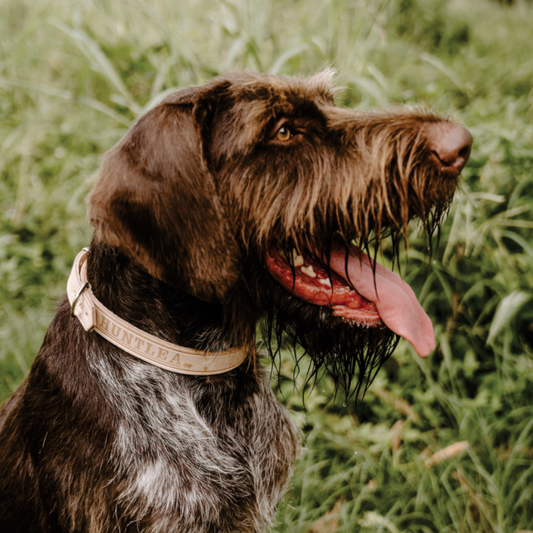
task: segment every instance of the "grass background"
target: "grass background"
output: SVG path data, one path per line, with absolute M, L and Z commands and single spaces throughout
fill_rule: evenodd
M 91 230 L 84 218 L 89 176 L 97 169 L 100 155 L 123 136 L 131 122 L 169 90 L 203 82 L 229 69 L 244 68 L 283 74 L 312 74 L 325 67 L 336 68 L 339 84 L 346 88 L 338 104 L 362 110 L 395 102 L 425 102 L 467 124 L 475 139 L 473 152 L 439 246 L 430 262 L 424 254 L 425 242 L 413 233 L 405 277 L 413 286 L 435 325 L 438 347 L 428 359 L 419 359 L 403 341 L 358 406 L 333 399 L 331 383 L 324 379 L 306 398 L 306 410 L 293 386 L 289 359 L 283 360 L 280 397 L 293 412 L 304 434 L 305 448 L 272 530 L 279 532 L 456 532 L 511 533 L 533 529 L 533 245 L 531 240 L 533 193 L 533 3 L 524 1 L 456 0 L 156 0 L 0 0 L 0 402 L 13 392 L 28 371 L 65 284 L 75 253 L 89 242 Z

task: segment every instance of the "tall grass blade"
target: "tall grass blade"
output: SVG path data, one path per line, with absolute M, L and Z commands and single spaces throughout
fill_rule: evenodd
M 486 343 L 489 346 L 494 344 L 494 342 L 498 336 L 514 318 L 525 303 L 531 298 L 531 294 L 519 290 L 515 290 L 504 298 L 499 305 L 492 321 Z

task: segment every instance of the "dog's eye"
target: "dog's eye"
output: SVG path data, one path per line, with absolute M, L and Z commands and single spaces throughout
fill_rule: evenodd
M 292 133 L 290 129 L 286 126 L 281 126 L 277 132 L 276 137 L 277 140 L 281 141 L 285 141 L 289 140 L 292 136 Z

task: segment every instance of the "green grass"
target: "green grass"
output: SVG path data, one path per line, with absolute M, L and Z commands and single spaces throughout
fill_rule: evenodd
M 15 389 L 29 369 L 62 292 L 75 253 L 90 240 L 91 229 L 85 221 L 85 198 L 101 155 L 122 136 L 131 122 L 168 90 L 203 82 L 229 69 L 244 68 L 286 74 L 312 74 L 326 67 L 336 68 L 338 83 L 346 88 L 338 104 L 363 110 L 393 102 L 424 102 L 466 123 L 476 137 L 473 152 L 438 248 L 429 262 L 414 226 L 405 278 L 413 285 L 436 328 L 437 349 L 428 359 L 421 359 L 403 342 L 357 407 L 332 398 L 332 384 L 324 379 L 306 397 L 306 410 L 292 383 L 290 358 L 283 360 L 280 397 L 293 412 L 304 434 L 305 448 L 273 530 L 280 532 L 446 532 L 512 533 L 533 528 L 533 242 L 531 238 L 533 195 L 533 4 L 529 2 L 418 0 L 283 0 L 185 0 L 177 2 L 119 1 L 70 2 L 66 0 L 0 0 L 0 402 Z M 431 465 L 434 453 L 454 443 L 465 443 L 461 452 Z

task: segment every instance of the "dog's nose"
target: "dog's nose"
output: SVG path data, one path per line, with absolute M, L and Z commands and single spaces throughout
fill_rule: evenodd
M 466 128 L 460 125 L 449 122 L 427 123 L 426 130 L 428 146 L 431 156 L 440 167 L 444 170 L 449 171 L 457 175 L 462 171 L 470 155 L 472 144 L 472 136 Z

